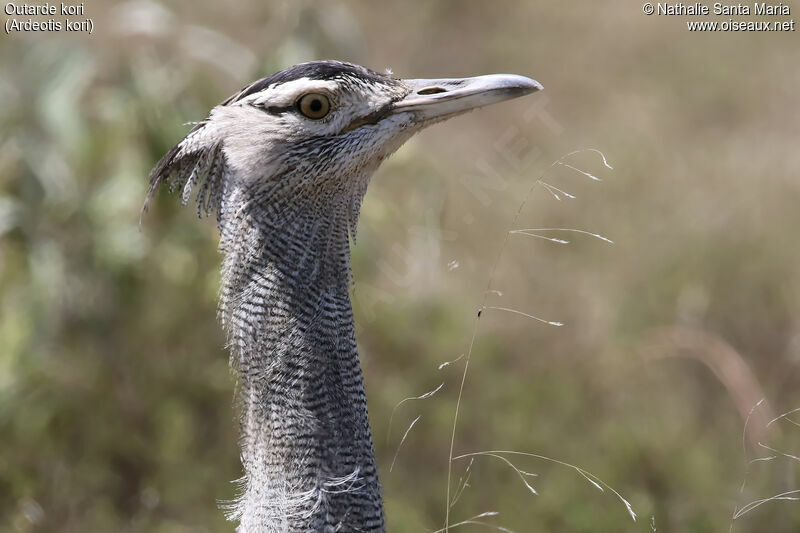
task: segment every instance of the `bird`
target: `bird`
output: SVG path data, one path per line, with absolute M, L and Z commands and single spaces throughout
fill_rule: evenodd
M 180 192 L 184 206 L 195 194 L 199 216 L 216 216 L 222 260 L 218 315 L 227 339 L 231 365 L 239 382 L 240 440 L 243 474 L 240 494 L 230 505 L 228 518 L 238 523 L 237 533 L 310 532 L 384 532 L 386 524 L 350 301 L 351 278 L 350 241 L 355 238 L 360 208 L 372 174 L 384 160 L 420 129 L 480 107 L 518 97 L 543 89 L 537 81 L 520 75 L 495 74 L 464 78 L 402 79 L 347 62 L 325 60 L 298 64 L 251 83 L 215 107 L 160 159 L 151 172 L 143 213 L 162 184 Z

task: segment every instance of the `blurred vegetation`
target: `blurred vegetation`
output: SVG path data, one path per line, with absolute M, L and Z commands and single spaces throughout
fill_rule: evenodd
M 218 261 L 215 226 L 163 193 L 138 226 L 149 167 L 210 107 L 252 79 L 302 60 L 340 58 L 414 78 L 513 72 L 534 76 L 547 87 L 541 95 L 480 111 L 420 134 L 382 167 L 368 193 L 353 257 L 356 283 L 353 301 L 391 532 L 431 531 L 443 525 L 450 430 L 464 359 L 437 371 L 439 364 L 465 353 L 492 265 L 522 199 L 538 177 L 578 197 L 560 201 L 538 187 L 520 216 L 519 228 L 564 227 L 596 231 L 616 241 L 613 246 L 574 233 L 568 246 L 512 234 L 498 266 L 489 303 L 564 322 L 561 329 L 488 308 L 481 315 L 455 441 L 456 454 L 495 449 L 531 452 L 574 464 L 596 474 L 628 498 L 641 518 L 634 524 L 613 494 L 599 492 L 574 471 L 542 460 L 512 459 L 540 494 L 531 495 L 512 468 L 489 456 L 475 459 L 467 487 L 452 510 L 452 523 L 489 510 L 501 513 L 483 520 L 519 531 L 724 531 L 737 506 L 800 487 L 798 462 L 759 446 L 758 441 L 788 455 L 800 451 L 800 416 L 765 427 L 770 418 L 800 406 L 800 252 L 796 236 L 799 225 L 800 51 L 794 34 L 688 34 L 680 18 L 642 16 L 639 6 L 623 1 L 558 3 L 451 1 L 385 4 L 349 1 L 220 2 L 86 2 L 86 13 L 95 20 L 95 35 L 43 34 L 0 36 L 0 442 L 0 532 L 176 532 L 233 531 L 216 503 L 233 498 L 240 471 L 233 403 L 235 385 L 215 317 Z M 736 519 L 732 531 L 788 532 L 800 530 L 800 504 L 778 500 Z M 606 169 L 595 153 L 576 154 L 567 162 L 604 180 L 598 183 L 564 166 L 546 171 L 553 160 L 584 146 L 602 149 L 615 169 Z M 397 402 L 436 388 L 446 386 L 432 398 L 402 404 L 387 440 L 389 417 Z M 388 470 L 404 431 L 421 414 L 414 427 Z M 468 463 L 454 462 L 454 487 Z M 775 460 L 746 464 L 752 458 L 778 455 Z

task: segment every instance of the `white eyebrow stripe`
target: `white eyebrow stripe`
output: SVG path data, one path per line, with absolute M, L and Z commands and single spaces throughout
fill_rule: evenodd
M 241 100 L 242 103 L 253 105 L 266 105 L 279 107 L 290 106 L 302 95 L 306 93 L 315 92 L 335 93 L 338 87 L 338 82 L 331 80 L 321 80 L 306 78 L 299 79 L 271 86 L 251 96 L 249 96 Z

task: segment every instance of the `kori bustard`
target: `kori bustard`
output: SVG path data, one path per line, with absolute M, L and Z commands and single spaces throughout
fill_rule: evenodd
M 351 278 L 349 236 L 355 232 L 359 211 L 370 178 L 381 162 L 421 128 L 482 106 L 521 96 L 542 89 L 536 81 L 517 75 L 491 75 L 457 79 L 399 79 L 355 65 L 332 60 L 299 64 L 252 83 L 217 106 L 159 161 L 151 173 L 146 206 L 162 182 L 181 192 L 184 204 L 195 190 L 199 215 L 216 215 L 223 258 L 219 313 L 229 341 L 230 359 L 240 379 L 243 491 L 232 512 L 240 533 L 297 532 L 381 532 L 386 529 L 357 347 L 349 292 Z

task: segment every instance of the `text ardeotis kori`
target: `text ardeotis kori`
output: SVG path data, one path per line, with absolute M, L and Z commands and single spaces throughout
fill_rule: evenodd
M 382 532 L 385 524 L 349 297 L 351 273 L 348 235 L 355 232 L 359 209 L 370 178 L 381 162 L 421 128 L 476 108 L 541 90 L 539 83 L 518 75 L 492 75 L 458 79 L 396 79 L 347 62 L 321 61 L 296 65 L 251 84 L 216 107 L 161 159 L 151 174 L 148 202 L 162 182 L 183 191 L 184 204 L 196 189 L 199 214 L 217 214 L 223 260 L 219 315 L 228 336 L 231 361 L 241 380 L 243 492 L 233 512 L 241 533 L 294 532 Z

